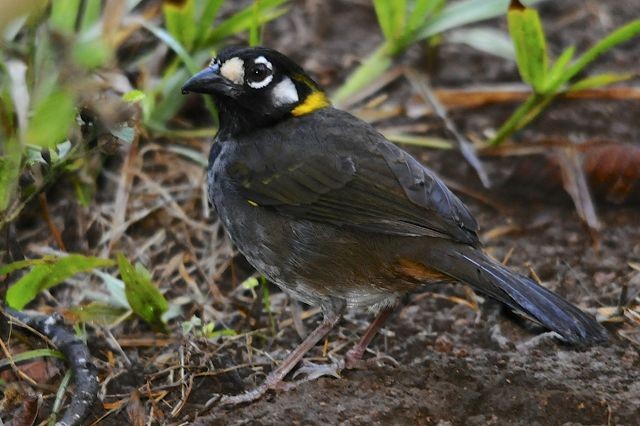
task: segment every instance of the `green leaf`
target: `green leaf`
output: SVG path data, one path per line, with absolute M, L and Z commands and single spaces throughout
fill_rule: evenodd
M 374 7 L 379 25 L 385 37 L 388 41 L 392 41 L 395 39 L 394 28 L 394 18 L 393 1 L 387 0 L 373 0 Z
M 209 31 L 205 39 L 205 45 L 212 46 L 222 41 L 229 36 L 245 32 L 250 29 L 253 22 L 253 4 L 234 14 L 212 30 Z M 284 14 L 287 9 L 278 7 L 287 2 L 287 0 L 262 0 L 259 4 L 259 25 L 263 25 L 268 22 Z
M 466 0 L 458 2 L 451 3 L 438 14 L 427 19 L 420 27 L 416 33 L 413 41 L 418 41 L 457 27 L 497 17 L 506 13 L 508 4 L 508 0 Z
M 375 51 L 364 61 L 356 69 L 347 79 L 334 95 L 333 98 L 336 103 L 344 101 L 352 95 L 360 90 L 373 81 L 387 70 L 392 65 L 392 59 L 389 50 L 388 45 L 384 44 Z
M 27 142 L 37 145 L 47 147 L 51 147 L 66 139 L 68 131 L 74 120 L 76 114 L 74 97 L 69 93 L 59 89 L 55 90 L 43 99 L 35 106 L 33 114 L 29 122 L 26 136 Z
M 142 91 L 138 90 L 132 90 L 122 95 L 122 98 L 125 102 L 134 103 L 141 101 L 146 98 L 146 94 Z
M 575 46 L 570 46 L 564 50 L 550 69 L 547 74 L 547 80 L 543 92 L 548 93 L 554 92 L 566 81 L 563 77 L 563 75 L 566 71 L 566 67 L 573 57 L 575 50 Z
M 51 357 L 56 358 L 61 360 L 65 360 L 64 355 L 60 352 L 56 350 L 43 348 L 39 349 L 31 350 L 26 351 L 13 355 L 11 360 L 7 359 L 0 359 L 0 368 L 4 368 L 11 365 L 13 363 L 19 363 L 32 360 L 37 358 L 46 357 Z
M 28 259 L 17 261 L 4 265 L 0 266 L 0 276 L 8 274 L 14 271 L 19 269 L 23 269 L 28 267 L 42 264 L 56 262 L 54 261 L 58 258 L 54 256 L 46 256 L 42 258 Z
M 220 8 L 224 2 L 224 0 L 210 0 L 208 1 L 198 2 L 196 15 L 200 18 L 196 21 L 197 32 L 195 45 L 197 47 L 201 47 L 211 27 Z
M 148 271 L 141 267 L 134 268 L 132 264 L 120 253 L 117 253 L 117 260 L 121 277 L 125 284 L 125 293 L 129 304 L 134 312 L 138 315 L 155 330 L 159 331 L 166 332 L 166 326 L 162 320 L 162 314 L 169 309 L 169 304 L 151 280 Z
M 260 0 L 254 0 L 252 7 L 253 12 L 251 25 L 249 31 L 249 46 L 257 46 L 261 44 L 260 38 L 260 10 L 259 12 L 260 4 Z
M 140 21 L 141 25 L 174 51 L 183 62 L 191 74 L 195 74 L 199 71 L 199 67 L 193 60 L 182 44 L 168 32 L 161 28 L 146 21 Z
M 446 41 L 454 43 L 462 43 L 482 52 L 501 57 L 510 60 L 515 60 L 515 52 L 513 44 L 509 36 L 506 32 L 490 27 L 475 27 L 471 28 L 464 28 L 453 30 L 446 35 Z
M 72 57 L 75 63 L 83 68 L 88 70 L 96 68 L 106 64 L 111 59 L 112 51 L 101 38 L 79 42 L 73 45 L 72 50 Z
M 7 209 L 12 199 L 20 174 L 20 166 L 22 156 L 20 146 L 16 138 L 12 137 L 5 141 L 4 151 L 4 155 L 0 157 L 0 213 Z
M 36 264 L 31 271 L 22 277 L 8 289 L 6 296 L 7 303 L 10 307 L 20 310 L 37 296 L 42 291 L 57 285 L 75 274 L 82 272 L 86 272 L 96 268 L 110 266 L 114 264 L 112 260 L 93 257 L 89 257 L 77 254 L 73 254 L 65 257 L 58 257 L 44 258 L 42 264 Z
M 66 34 L 72 34 L 75 30 L 76 19 L 80 10 L 80 0 L 56 0 L 51 2 L 51 13 L 49 18 L 49 22 L 53 29 Z
M 636 73 L 625 73 L 621 74 L 617 73 L 604 73 L 584 78 L 571 85 L 567 90 L 567 92 L 573 92 L 583 90 L 596 88 L 609 85 L 628 80 L 635 77 Z
M 96 25 L 99 21 L 101 16 L 101 8 L 102 0 L 84 0 L 84 8 L 82 13 L 82 17 L 80 27 L 80 32 L 86 32 Z
M 166 27 L 169 33 L 177 40 L 188 50 L 192 49 L 197 33 L 197 28 L 194 24 L 194 0 L 187 0 L 180 2 L 171 2 L 167 1 L 163 2 L 163 9 Z
M 254 289 L 260 284 L 257 278 L 253 277 L 249 277 L 241 283 L 241 286 L 245 289 L 249 290 Z
M 506 13 L 509 0 L 466 0 L 450 4 L 438 13 L 422 20 L 420 26 L 406 37 L 393 42 L 385 41 L 364 61 L 349 76 L 345 82 L 334 95 L 334 100 L 338 103 L 342 102 L 384 73 L 392 64 L 392 57 L 399 53 L 410 44 L 433 36 L 445 31 L 461 26 L 496 17 Z M 440 7 L 438 2 L 433 8 Z
M 417 31 L 421 24 L 431 15 L 445 4 L 446 0 L 416 0 L 413 9 L 410 14 L 406 32 L 413 34 Z
M 565 74 L 564 82 L 568 81 L 581 71 L 590 63 L 603 53 L 611 49 L 617 45 L 626 41 L 640 34 L 640 19 L 637 19 L 619 28 L 601 40 L 577 59 L 569 68 Z
M 71 312 L 77 316 L 79 321 L 109 326 L 116 324 L 126 315 L 131 312 L 130 310 L 122 307 L 95 302 L 92 302 L 86 305 L 71 309 Z
M 507 16 L 509 31 L 515 47 L 516 59 L 521 77 L 526 83 L 530 84 L 537 93 L 542 93 L 546 83 L 546 78 L 548 66 L 548 59 L 545 36 L 537 10 L 528 8 L 521 8 L 510 9 Z

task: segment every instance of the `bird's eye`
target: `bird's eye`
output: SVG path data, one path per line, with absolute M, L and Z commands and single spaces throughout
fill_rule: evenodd
M 272 71 L 266 64 L 262 63 L 256 63 L 250 70 L 246 78 L 248 85 L 252 88 L 257 89 L 265 87 L 272 81 L 273 77 Z

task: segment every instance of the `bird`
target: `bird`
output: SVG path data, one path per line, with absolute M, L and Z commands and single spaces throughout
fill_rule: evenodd
M 365 349 L 403 295 L 440 282 L 461 282 L 556 333 L 569 344 L 590 345 L 607 341 L 607 331 L 595 318 L 529 278 L 512 271 L 484 253 L 478 234 L 479 227 L 471 212 L 434 172 L 384 137 L 369 124 L 344 111 L 333 107 L 324 89 L 292 59 L 272 48 L 235 46 L 222 49 L 206 68 L 185 81 L 181 92 L 210 95 L 218 111 L 219 127 L 210 151 L 207 174 L 208 197 L 231 241 L 257 271 L 298 301 L 321 308 L 323 320 L 259 386 L 247 392 L 223 397 L 220 404 L 238 404 L 257 400 L 271 389 L 283 388 L 285 378 L 303 358 L 338 323 L 346 310 L 367 308 L 379 312 L 358 343 L 346 354 L 345 366 L 361 366 Z

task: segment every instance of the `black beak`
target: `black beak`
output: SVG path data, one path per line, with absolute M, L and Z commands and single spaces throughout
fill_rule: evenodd
M 217 94 L 229 94 L 234 88 L 232 83 L 219 74 L 219 64 L 214 64 L 192 76 L 182 87 L 182 93 L 185 94 L 192 92 L 196 93 Z

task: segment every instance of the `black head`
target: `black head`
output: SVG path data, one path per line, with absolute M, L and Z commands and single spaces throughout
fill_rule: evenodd
M 231 47 L 223 50 L 213 59 L 208 67 L 188 80 L 182 88 L 183 93 L 194 92 L 208 94 L 213 97 L 220 113 L 221 127 L 228 131 L 244 131 L 273 124 L 288 117 L 304 115 L 329 105 L 327 97 L 315 82 L 307 75 L 301 67 L 284 55 L 272 49 L 261 47 L 246 48 L 240 47 Z

